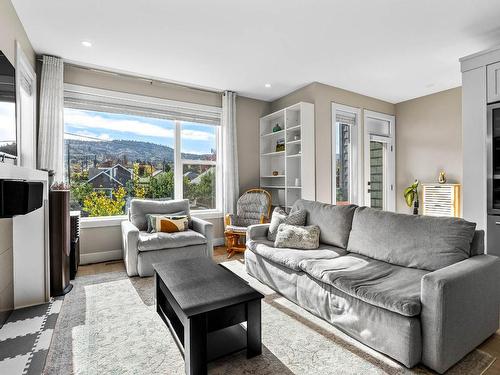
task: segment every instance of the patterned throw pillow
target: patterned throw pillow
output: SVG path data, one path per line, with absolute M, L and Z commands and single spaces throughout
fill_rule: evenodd
M 188 225 L 189 227 L 190 216 L 185 214 L 184 212 L 175 212 L 177 213 L 165 214 L 147 214 L 145 215 L 147 224 L 147 232 L 149 233 L 153 233 L 157 232 L 156 228 L 157 218 L 160 217 L 170 218 L 175 217 L 187 217 L 188 221 Z
M 280 248 L 311 249 L 316 249 L 319 247 L 320 229 L 317 225 L 305 226 L 298 226 L 286 224 L 279 224 L 278 230 L 274 246 Z
M 278 228 L 280 224 L 284 223 L 292 225 L 298 225 L 302 226 L 305 225 L 306 221 L 307 212 L 305 210 L 301 210 L 293 211 L 288 214 L 280 207 L 276 207 L 273 212 L 268 232 L 268 240 L 275 241 Z
M 168 217 L 164 216 L 160 216 L 156 218 L 156 232 L 171 233 L 184 231 L 188 229 L 188 220 L 187 216 L 172 216 Z

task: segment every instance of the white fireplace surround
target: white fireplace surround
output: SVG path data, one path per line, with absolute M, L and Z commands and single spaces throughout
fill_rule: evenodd
M 33 169 L 3 164 L 0 164 L 0 179 L 15 179 L 43 183 L 43 206 L 29 214 L 14 216 L 12 220 L 13 271 L 14 309 L 40 304 L 48 301 L 50 296 L 49 271 L 48 216 L 48 176 L 47 172 Z

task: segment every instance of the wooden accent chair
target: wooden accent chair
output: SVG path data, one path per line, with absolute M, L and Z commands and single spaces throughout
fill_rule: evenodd
M 246 245 L 240 243 L 241 238 L 246 236 L 247 227 L 254 224 L 266 223 L 270 220 L 271 206 L 271 197 L 270 193 L 263 189 L 255 188 L 247 191 L 237 200 L 237 211 L 236 215 L 230 214 L 226 214 L 225 219 L 225 236 L 228 255 L 228 259 L 237 252 L 245 252 Z

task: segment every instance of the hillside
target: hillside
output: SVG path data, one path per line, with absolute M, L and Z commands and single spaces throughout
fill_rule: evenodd
M 174 152 L 173 148 L 166 146 L 147 142 L 123 140 L 101 141 L 70 140 L 65 140 L 66 149 L 66 153 L 65 157 L 67 158 L 68 145 L 71 164 L 80 163 L 84 160 L 91 161 L 96 160 L 98 164 L 105 161 L 122 162 L 147 162 L 153 164 L 162 163 L 163 161 L 167 162 L 174 162 Z M 202 155 L 196 154 L 184 154 L 183 152 L 182 157 L 188 159 L 202 160 L 211 158 L 211 154 Z

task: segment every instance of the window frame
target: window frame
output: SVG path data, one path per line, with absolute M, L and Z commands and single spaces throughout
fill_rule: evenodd
M 178 119 L 172 119 L 174 125 L 174 199 L 183 199 L 183 174 L 182 172 L 184 164 L 191 164 L 214 165 L 216 168 L 216 208 L 203 210 L 191 210 L 191 214 L 196 217 L 207 219 L 223 218 L 222 167 L 222 162 L 221 155 L 222 147 L 221 138 L 222 126 L 221 122 L 217 125 L 208 124 L 201 122 L 191 121 L 194 123 L 207 126 L 212 126 L 216 128 L 216 140 L 215 144 L 216 150 L 216 161 L 183 159 L 181 147 L 182 136 L 181 131 L 183 122 L 188 122 L 188 120 Z M 65 92 L 69 92 L 83 95 L 94 95 L 102 97 L 104 102 L 106 98 L 113 98 L 113 100 L 124 100 L 134 101 L 140 104 L 146 111 L 149 106 L 157 108 L 162 105 L 175 108 L 184 108 L 194 112 L 198 110 L 206 112 L 210 112 L 217 116 L 222 117 L 222 107 L 204 105 L 145 96 L 70 84 L 65 84 L 64 87 Z M 81 218 L 82 228 L 86 228 L 112 226 L 120 225 L 121 222 L 128 219 L 128 213 L 123 215 L 90 217 Z M 63 108 L 75 108 L 74 106 L 66 107 L 66 101 Z M 80 110 L 90 110 L 85 107 Z
M 362 139 L 362 135 L 361 131 L 362 125 L 361 109 L 333 102 L 332 101 L 331 106 L 332 119 L 331 117 L 331 158 L 331 200 L 332 204 L 336 204 L 337 200 L 336 191 L 336 169 L 337 165 L 336 158 L 336 146 L 337 112 L 341 112 L 348 113 L 354 116 L 355 120 L 355 125 L 349 125 L 350 129 L 350 164 L 349 199 L 351 204 L 360 204 L 363 191 L 362 183 L 363 169 L 362 163 L 358 162 L 362 159 L 362 147 L 359 146 Z

